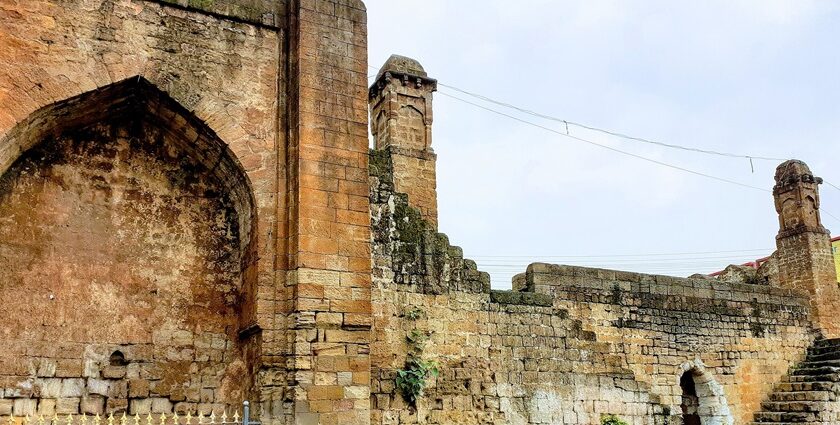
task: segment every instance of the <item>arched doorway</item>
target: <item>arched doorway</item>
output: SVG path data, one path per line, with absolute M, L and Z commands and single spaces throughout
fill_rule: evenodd
M 706 369 L 702 363 L 698 360 L 693 362 L 686 363 L 681 366 L 678 381 L 680 392 L 680 416 L 684 425 L 731 425 L 735 422 L 730 412 L 723 388 Z
M 694 381 L 691 371 L 687 371 L 680 377 L 680 386 L 682 390 L 681 409 L 683 421 L 683 425 L 701 425 L 700 417 L 698 413 L 699 404 Z
M 0 298 L 16 300 L 6 304 L 0 334 L 8 345 L 21 348 L 15 362 L 0 362 L 0 381 L 6 394 L 20 392 L 35 411 L 46 412 L 58 396 L 70 399 L 56 413 L 153 412 L 207 413 L 224 405 L 238 404 L 251 392 L 253 363 L 249 358 L 252 341 L 240 339 L 239 332 L 253 310 L 254 231 L 255 214 L 249 181 L 233 154 L 211 129 L 154 86 L 138 76 L 43 108 L 19 124 L 0 143 L 0 150 L 17 154 L 0 164 Z

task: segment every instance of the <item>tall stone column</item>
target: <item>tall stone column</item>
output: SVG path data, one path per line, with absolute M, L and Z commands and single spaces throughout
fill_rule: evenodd
M 789 160 L 777 167 L 773 192 L 776 210 L 779 216 L 780 230 L 776 238 L 777 244 L 777 258 L 781 285 L 789 288 L 809 292 L 811 300 L 812 312 L 815 324 L 827 338 L 840 337 L 840 293 L 831 248 L 829 232 L 822 226 L 819 211 L 819 199 L 818 186 L 823 180 L 814 176 L 804 162 L 797 160 Z
M 288 425 L 368 425 L 370 421 L 371 266 L 368 167 L 367 109 L 365 104 L 367 57 L 366 10 L 361 0 L 291 1 L 290 69 L 297 73 L 289 88 L 290 117 L 289 168 L 290 181 L 288 238 L 289 264 L 284 296 L 288 299 L 285 319 L 288 323 L 287 342 L 290 353 L 287 363 L 289 391 L 284 399 Z
M 413 59 L 393 54 L 382 67 L 369 91 L 369 99 L 371 115 L 371 132 L 373 136 L 375 149 L 388 151 L 393 168 L 395 191 L 408 194 L 410 205 L 420 210 L 422 216 L 437 228 L 436 156 L 432 148 L 431 127 L 433 119 L 432 108 L 432 94 L 437 88 L 437 81 L 428 77 L 421 64 Z

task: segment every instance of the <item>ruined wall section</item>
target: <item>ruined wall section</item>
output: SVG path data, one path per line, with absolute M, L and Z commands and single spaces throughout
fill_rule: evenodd
M 276 257 L 285 258 L 284 246 L 277 244 L 278 229 L 287 222 L 280 194 L 285 193 L 286 130 L 285 87 L 288 83 L 286 42 L 288 17 L 275 16 L 275 26 L 238 14 L 233 8 L 215 9 L 212 5 L 245 5 L 248 1 L 183 2 L 145 1 L 31 1 L 0 2 L 0 139 L 0 172 L 4 172 L 22 155 L 46 139 L 93 121 L 107 122 L 113 115 L 109 108 L 134 95 L 138 85 L 149 85 L 152 89 L 141 93 L 154 120 L 145 124 L 194 146 L 186 156 L 200 162 L 226 152 L 237 166 L 226 168 L 247 182 L 239 197 L 253 201 L 253 213 L 239 216 L 242 240 L 247 246 L 241 257 L 243 281 L 240 294 L 252 294 L 252 303 L 238 306 L 235 325 L 228 329 L 229 311 L 220 308 L 214 320 L 226 323 L 222 332 L 229 341 L 249 340 L 248 369 L 264 367 L 257 384 L 266 400 L 281 398 L 287 384 L 285 373 L 285 316 L 275 314 L 278 275 Z M 50 363 L 74 365 L 81 360 L 80 349 L 65 350 L 52 346 L 52 352 L 33 353 L 47 364 L 45 371 L 25 367 L 26 375 L 51 379 Z M 199 337 L 193 340 L 197 358 L 218 350 L 233 350 L 222 339 L 207 346 Z M 156 410 L 187 400 L 158 391 L 162 399 Z M 152 352 L 124 351 L 126 359 L 152 359 Z M 239 393 L 223 400 L 237 405 L 245 398 L 256 398 L 255 393 Z M 152 281 L 157 273 L 163 280 L 172 271 L 149 268 L 145 281 Z M 222 402 L 216 395 L 203 395 L 193 402 L 206 405 Z M 150 238 L 149 244 L 159 248 L 166 243 L 178 248 L 180 241 Z M 11 391 L 15 398 L 39 398 L 35 393 L 18 392 L 17 380 Z M 85 381 L 80 391 L 74 382 L 70 398 L 85 397 Z M 115 387 L 126 387 L 130 374 L 114 379 Z M 78 365 L 62 373 L 69 379 L 78 378 Z M 65 263 L 82 265 L 84 250 Z M 107 411 L 126 409 L 125 402 L 104 406 Z M 218 146 L 201 146 L 204 137 L 220 141 Z M 176 107 L 152 103 L 166 96 Z M 286 3 L 278 0 L 272 10 L 281 14 Z M 15 409 L 30 409 L 31 401 L 17 402 Z M 2 284 L 12 286 L 12 276 L 3 275 Z M 114 184 L 98 181 L 103 191 Z M 215 289 L 202 289 L 209 299 Z M 81 343 L 81 334 L 68 337 Z M 48 334 L 30 334 L 35 340 Z M 216 221 L 204 221 L 205 226 L 213 226 Z M 45 313 L 36 309 L 33 305 L 34 316 Z M 225 188 L 221 193 L 238 196 Z M 96 349 L 96 356 L 109 356 Z M 131 399 L 118 392 L 120 400 Z M 136 226 L 148 224 L 136 219 Z
M 252 393 L 253 375 L 246 359 L 247 343 L 239 339 L 240 315 L 244 302 L 242 261 L 248 246 L 242 246 L 240 220 L 228 189 L 213 171 L 183 150 L 183 143 L 136 109 L 126 116 L 51 136 L 23 156 L 0 178 L 0 267 L 3 271 L 0 293 L 6 301 L 0 331 L 5 346 L 0 361 L 0 415 L 102 414 L 106 412 L 206 414 L 236 405 Z
M 555 306 L 568 309 L 572 317 L 582 320 L 585 329 L 594 332 L 598 340 L 609 343 L 613 353 L 621 358 L 622 366 L 633 371 L 637 379 L 651 385 L 652 390 L 675 414 L 679 412 L 681 390 L 678 380 L 685 369 L 701 368 L 722 387 L 734 423 L 749 423 L 764 399 L 790 368 L 803 359 L 807 349 L 817 334 L 811 323 L 807 294 L 768 285 L 725 282 L 705 279 L 689 279 L 569 266 L 538 264 L 529 266 L 521 291 L 549 295 L 555 300 Z
M 409 206 L 405 194 L 395 193 L 389 152 L 372 151 L 370 163 L 371 179 L 371 209 L 373 232 L 373 341 L 371 345 L 371 424 L 419 423 L 578 424 L 599 423 L 602 414 L 615 413 L 635 424 L 662 424 L 667 420 L 668 412 L 648 390 L 646 384 L 637 382 L 620 357 L 613 354 L 610 344 L 599 341 L 595 333 L 583 329 L 581 321 L 570 318 L 565 310 L 554 306 L 551 296 L 529 292 L 490 291 L 489 275 L 477 270 L 475 262 L 464 258 L 461 248 L 450 245 L 446 237 L 422 219 L 419 211 Z M 406 337 L 414 333 L 428 336 L 422 357 L 439 362 L 440 376 L 432 381 L 414 408 L 405 401 L 395 386 L 396 372 L 405 367 L 407 350 Z
M 375 149 L 387 151 L 391 157 L 395 189 L 399 192 L 407 194 L 409 198 L 409 205 L 419 210 L 423 219 L 436 228 L 438 219 L 436 181 L 436 155 L 432 147 L 433 99 L 433 92 L 437 90 L 437 81 L 428 77 L 421 64 L 413 59 L 393 54 L 381 68 L 369 90 L 371 132 Z

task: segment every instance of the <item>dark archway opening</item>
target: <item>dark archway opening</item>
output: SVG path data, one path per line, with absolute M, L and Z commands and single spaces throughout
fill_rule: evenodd
M 683 422 L 684 425 L 702 425 L 698 411 L 699 407 L 699 400 L 696 389 L 692 371 L 687 371 L 680 377 L 680 386 L 682 390 L 682 395 L 681 406 Z

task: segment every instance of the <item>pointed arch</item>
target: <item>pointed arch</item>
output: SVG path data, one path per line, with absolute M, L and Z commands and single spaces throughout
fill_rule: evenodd
M 233 152 L 207 125 L 172 98 L 141 76 L 135 76 L 40 108 L 10 130 L 0 141 L 0 176 L 4 173 L 18 157 L 43 140 L 57 136 L 64 132 L 120 116 L 132 115 L 149 121 L 173 135 L 182 149 L 214 172 L 227 187 L 240 218 L 240 227 L 243 231 L 242 246 L 250 246 L 253 228 L 256 224 L 253 191 L 248 176 Z
M 157 394 L 174 402 L 182 399 L 185 391 L 201 392 L 194 382 L 208 381 L 214 388 L 213 403 L 238 403 L 254 385 L 256 338 L 243 339 L 241 330 L 255 321 L 257 214 L 251 181 L 233 151 L 203 121 L 142 77 L 134 77 L 40 108 L 0 138 L 0 263 L 7 272 L 0 279 L 0 296 L 20 300 L 0 327 L 0 332 L 23 345 L 42 339 L 83 348 L 66 354 L 71 361 L 86 365 L 84 376 L 98 376 L 100 369 L 138 367 L 159 380 Z M 48 347 L 38 347 L 32 357 L 52 357 Z M 27 385 L 39 385 L 40 375 L 30 374 Z M 0 367 L 0 377 L 15 373 Z
M 699 359 L 692 362 L 688 362 L 681 365 L 675 382 L 680 390 L 681 398 L 681 404 L 678 409 L 685 424 L 694 424 L 699 423 L 703 425 L 731 425 L 735 422 L 731 413 L 722 387 L 707 370 Z

